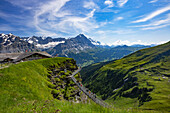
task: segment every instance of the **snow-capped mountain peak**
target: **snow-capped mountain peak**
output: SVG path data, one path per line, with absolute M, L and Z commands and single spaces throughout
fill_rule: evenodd
M 31 37 L 22 37 L 23 39 L 29 43 L 33 44 L 38 48 L 42 49 L 46 49 L 54 47 L 59 44 L 61 43 L 65 43 L 65 40 L 67 39 L 63 38 L 58 38 L 44 37 L 45 36 L 41 37 L 33 36 Z
M 89 38 L 89 39 L 93 45 L 100 45 L 102 44 L 98 41 L 92 40 L 94 39 Z
M 13 33 L 6 34 L 2 33 L 1 35 L 0 33 L 0 53 L 4 53 L 17 52 L 24 52 L 24 51 L 29 49 L 30 50 L 37 50 L 37 49 L 34 45 L 27 42 L 23 40 L 19 37 L 12 34 Z

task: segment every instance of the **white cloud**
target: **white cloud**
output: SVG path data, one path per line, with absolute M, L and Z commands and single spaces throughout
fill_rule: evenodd
M 88 1 L 90 2 L 85 1 L 84 4 L 84 6 L 82 7 L 89 9 L 97 9 L 100 8 L 96 5 L 98 4 L 96 4 L 92 1 Z
M 165 27 L 170 25 L 170 12 L 165 19 L 157 20 L 148 24 L 144 25 L 134 26 L 131 27 L 141 27 L 143 31 L 144 30 L 148 30 L 151 29 L 149 30 L 153 29 L 157 29 Z
M 78 14 L 78 12 L 76 12 L 76 16 L 69 8 L 69 10 L 64 8 L 65 4 L 71 0 L 53 0 L 44 5 L 41 6 L 36 12 L 34 18 L 34 22 L 36 27 L 38 31 L 37 34 L 39 33 L 39 34 L 47 36 L 54 36 L 64 34 L 62 33 L 72 35 L 76 33 L 76 34 L 82 32 L 88 32 L 96 28 L 98 28 L 98 26 L 93 18 L 96 8 L 87 13 L 87 11 L 81 12 L 81 15 Z M 87 4 L 86 3 L 86 8 L 92 8 L 91 6 L 87 6 Z
M 118 40 L 114 42 L 107 45 L 112 45 L 116 46 L 121 45 L 128 45 L 129 46 L 138 44 L 142 45 L 146 45 L 157 44 L 162 44 L 168 41 L 163 41 L 158 43 L 154 42 L 144 42 L 140 40 L 135 41 L 123 40 Z
M 170 5 L 168 6 L 167 6 L 156 11 L 155 11 L 148 15 L 144 18 L 134 21 L 131 23 L 136 23 L 143 22 L 147 21 L 163 13 L 170 10 Z
M 82 17 L 72 16 L 66 17 L 60 22 L 55 26 L 61 27 L 60 28 L 61 31 L 66 33 L 70 33 L 74 31 L 77 31 L 77 33 L 80 32 L 88 32 L 93 29 L 98 28 L 98 25 L 90 19 L 93 17 L 95 10 L 94 8 L 90 13 L 86 14 L 86 17 Z
M 109 7 L 114 7 L 115 6 L 113 0 L 107 0 L 103 3 Z M 123 7 L 128 1 L 129 0 L 117 0 L 117 3 L 119 7 Z
M 39 9 L 35 11 L 34 20 L 34 24 L 37 29 L 41 35 L 54 35 L 57 33 L 53 33 L 49 30 L 48 29 L 52 27 L 48 26 L 49 25 L 52 23 L 49 23 L 49 20 L 56 20 L 55 17 L 61 17 L 69 14 L 66 12 L 60 12 L 60 15 L 59 13 L 60 9 L 69 1 L 71 0 L 53 0 L 49 2 L 48 3 L 43 5 L 39 7 Z
M 115 35 L 116 34 L 121 35 L 126 34 L 130 34 L 136 32 L 131 29 L 118 29 L 116 30 L 107 30 L 101 31 L 103 30 L 96 31 L 97 34 L 114 34 Z
M 114 7 L 114 4 L 112 0 L 107 0 L 103 3 L 109 7 Z
M 115 21 L 118 21 L 124 19 L 123 17 L 119 17 L 115 18 Z
M 117 2 L 119 6 L 119 7 L 123 7 L 128 1 L 129 0 L 117 0 Z
M 148 3 L 154 3 L 158 1 L 159 0 L 152 0 Z
M 166 24 L 157 26 L 152 26 L 144 28 L 141 29 L 143 30 L 152 30 L 161 28 L 165 27 L 170 26 L 170 23 Z

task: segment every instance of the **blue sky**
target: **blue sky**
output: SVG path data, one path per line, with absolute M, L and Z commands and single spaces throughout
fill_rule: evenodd
M 150 44 L 155 43 L 157 44 L 166 42 L 170 40 L 170 0 L 0 0 L 0 33 L 12 33 L 19 36 L 30 36 L 34 35 L 39 36 L 65 37 L 74 37 L 79 34 L 82 33 L 88 37 L 110 45 L 127 44 L 127 45 L 138 44 Z

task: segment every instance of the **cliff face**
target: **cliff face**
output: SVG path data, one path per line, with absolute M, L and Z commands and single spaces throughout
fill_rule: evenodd
M 75 61 L 73 59 L 71 60 L 67 60 L 61 63 L 58 63 L 58 65 L 51 65 L 48 69 L 48 80 L 53 84 L 48 86 L 52 89 L 52 93 L 53 97 L 59 100 L 63 100 L 63 99 L 78 103 L 79 102 L 81 101 L 86 102 L 87 100 L 87 96 L 81 92 L 81 91 L 71 79 L 69 76 L 73 73 L 71 72 L 73 72 L 78 69 L 78 68 Z M 75 75 L 75 79 L 76 78 L 78 82 L 81 82 L 81 78 L 80 74 Z

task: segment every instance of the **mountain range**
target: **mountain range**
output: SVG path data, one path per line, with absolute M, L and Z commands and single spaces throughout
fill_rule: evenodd
M 10 33 L 11 34 L 2 34 L 4 33 L 0 34 L 0 53 L 10 53 L 19 52 L 32 51 L 36 51 L 39 49 L 33 44 L 29 43 L 26 41 L 25 41 L 19 37 L 14 35 Z
M 127 45 L 116 46 L 100 45 L 102 44 L 98 41 L 94 41 L 93 39 L 89 38 L 82 34 L 80 34 L 75 37 L 66 39 L 67 38 L 62 38 L 42 37 L 35 36 L 29 37 L 21 37 L 21 38 L 10 33 L 11 34 L 0 34 L 0 52 L 2 53 L 6 53 L 30 51 L 45 51 L 54 56 L 67 57 L 74 58 L 79 66 L 86 66 L 90 64 L 99 62 L 103 61 L 107 61 L 121 58 L 131 53 L 140 49 L 147 48 L 151 46 L 140 45 L 126 46 Z

